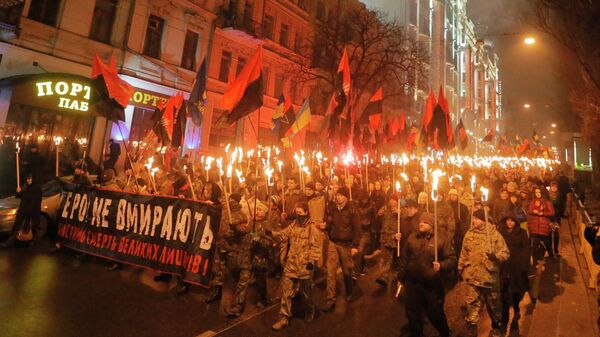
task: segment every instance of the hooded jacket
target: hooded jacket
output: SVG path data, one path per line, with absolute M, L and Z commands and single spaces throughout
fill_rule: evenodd
M 527 222 L 529 229 L 530 234 L 534 234 L 548 236 L 550 233 L 550 217 L 554 216 L 555 212 L 551 202 L 543 198 L 538 199 L 534 197 L 529 204 Z M 533 214 L 534 210 L 542 211 L 542 215 Z

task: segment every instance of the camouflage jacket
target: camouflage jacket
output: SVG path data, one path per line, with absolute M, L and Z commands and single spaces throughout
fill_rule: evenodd
M 292 278 L 307 279 L 311 277 L 311 271 L 306 269 L 308 263 L 316 264 L 321 259 L 322 249 L 318 239 L 319 231 L 310 219 L 306 224 L 300 225 L 295 221 L 281 231 L 273 232 L 273 236 L 282 242 L 282 245 L 287 245 L 288 249 L 284 267 L 284 271 L 285 275 Z
M 453 210 L 447 202 L 437 202 L 437 213 L 438 235 L 442 236 L 451 242 L 454 237 L 456 228 Z M 434 206 L 432 204 L 430 207 L 430 211 L 433 211 Z
M 470 228 L 465 235 L 458 265 L 458 269 L 464 279 L 468 284 L 485 288 L 499 288 L 499 276 L 501 263 L 508 260 L 509 256 L 509 250 L 501 234 L 498 232 L 493 224 L 487 224 L 487 228 L 482 229 Z M 492 261 L 488 256 L 489 251 L 495 254 L 497 261 Z M 489 232 L 489 241 L 488 238 L 488 230 Z

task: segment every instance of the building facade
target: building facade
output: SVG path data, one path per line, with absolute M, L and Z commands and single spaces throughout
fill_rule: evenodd
M 187 99 L 199 66 L 205 58 L 208 65 L 207 102 L 203 124 L 200 128 L 187 121 L 185 150 L 208 151 L 239 139 L 248 147 L 257 142 L 256 134 L 263 141 L 270 138 L 270 116 L 281 93 L 289 96 L 297 109 L 310 91 L 310 83 L 297 83 L 288 74 L 299 60 L 300 46 L 310 39 L 311 23 L 320 1 L 294 0 L 104 0 L 89 1 L 67 0 L 1 0 L 0 5 L 0 125 L 2 136 L 24 138 L 30 141 L 46 141 L 49 152 L 53 144 L 47 141 L 58 135 L 72 139 L 90 138 L 89 154 L 96 161 L 100 160 L 103 148 L 109 138 L 120 140 L 142 140 L 150 133 L 152 113 L 160 102 L 181 91 Z M 220 107 L 221 96 L 259 45 L 263 47 L 264 106 L 234 127 L 216 130 L 213 125 L 224 112 Z M 130 103 L 125 110 L 125 123 L 114 124 L 94 115 L 92 97 L 86 95 L 93 58 L 96 54 L 106 62 L 113 56 L 120 76 L 136 89 Z M 76 105 L 63 102 L 78 100 Z
M 475 32 L 475 25 L 468 17 L 466 9 L 467 0 L 402 0 L 397 3 L 396 15 L 412 36 L 424 45 L 430 56 L 427 68 L 428 77 L 417 81 L 417 85 L 413 89 L 413 103 L 412 112 L 419 117 L 430 89 L 437 95 L 438 88 L 442 87 L 449 104 L 454 124 L 461 118 L 474 137 L 481 139 L 491 127 L 498 132 L 503 132 L 502 91 L 502 84 L 499 76 L 498 57 Z

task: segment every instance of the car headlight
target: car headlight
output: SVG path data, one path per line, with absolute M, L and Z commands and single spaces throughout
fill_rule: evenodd
M 16 214 L 17 213 L 17 209 L 13 209 L 15 208 L 11 209 L 6 209 L 0 210 L 0 216 L 11 216 Z

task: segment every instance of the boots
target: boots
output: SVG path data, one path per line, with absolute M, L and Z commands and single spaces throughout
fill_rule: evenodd
M 231 318 L 238 317 L 242 314 L 244 310 L 244 306 L 241 304 L 237 303 L 230 306 L 225 310 L 226 315 Z
M 205 304 L 206 302 L 208 304 L 221 299 L 222 297 L 222 287 L 220 286 L 214 286 L 211 292 L 205 300 Z
M 346 301 L 349 302 L 352 300 L 353 291 L 353 287 L 354 281 L 351 276 L 347 275 L 344 275 L 344 281 L 346 293 Z
M 305 313 L 305 317 L 304 318 L 305 322 L 311 322 L 314 320 L 315 314 L 315 309 L 314 305 L 309 305 Z
M 289 318 L 285 316 L 281 316 L 279 320 L 271 326 L 274 331 L 278 331 L 283 329 L 290 325 L 290 320 Z

